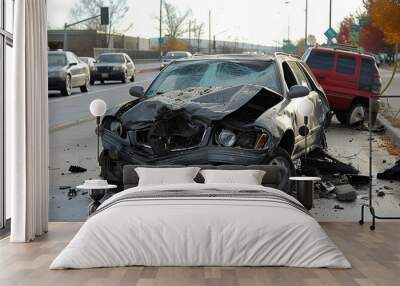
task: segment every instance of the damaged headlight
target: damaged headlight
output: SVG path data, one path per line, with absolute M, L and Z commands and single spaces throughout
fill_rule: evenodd
M 118 135 L 118 136 L 122 136 L 123 129 L 122 124 L 118 121 L 115 120 L 111 122 L 109 128 L 110 131 Z
M 217 138 L 217 143 L 225 147 L 232 147 L 236 142 L 237 138 L 234 132 L 231 131 L 226 129 L 222 129 L 218 135 Z

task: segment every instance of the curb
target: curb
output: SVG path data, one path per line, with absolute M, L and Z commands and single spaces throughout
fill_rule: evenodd
M 378 114 L 377 121 L 382 125 L 383 125 L 386 131 L 386 134 L 393 140 L 394 144 L 400 147 L 400 129 L 393 127 L 389 121 L 382 116 L 383 115 Z
M 92 117 L 89 117 L 77 120 L 67 122 L 57 125 L 53 127 L 49 128 L 49 133 L 53 133 L 69 127 L 70 127 L 95 120 L 95 118 L 91 116 Z
M 88 117 L 76 120 L 70 121 L 57 125 L 53 127 L 49 128 L 49 133 L 51 133 L 56 132 L 69 127 L 75 126 L 80 124 L 85 123 L 92 121 L 96 121 L 94 120 L 97 119 L 92 116 L 90 116 Z M 120 103 L 112 107 L 113 108 L 117 108 L 121 107 L 124 103 Z M 109 111 L 111 109 L 110 107 Z

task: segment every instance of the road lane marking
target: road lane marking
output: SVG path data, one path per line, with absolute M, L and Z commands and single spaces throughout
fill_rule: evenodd
M 130 86 L 134 84 L 139 84 L 143 83 L 150 82 L 153 80 L 151 79 L 147 80 L 146 80 L 134 82 L 126 84 L 108 88 L 104 89 L 97 89 L 93 91 L 90 91 L 86 93 L 82 93 L 77 95 L 70 96 L 52 100 L 50 101 L 49 99 L 49 104 L 61 102 L 68 100 L 72 100 L 72 99 L 81 97 L 82 96 L 88 96 L 102 92 L 110 91 L 115 89 L 119 89 L 125 87 Z

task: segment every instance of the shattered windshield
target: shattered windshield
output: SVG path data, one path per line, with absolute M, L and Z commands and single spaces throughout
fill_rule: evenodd
M 238 60 L 239 61 L 223 60 L 209 60 L 207 61 L 198 61 L 176 62 L 168 66 L 156 79 L 146 92 L 146 96 L 150 97 L 159 94 L 175 90 L 182 90 L 187 88 L 196 87 L 204 88 L 227 87 L 248 84 L 257 85 L 267 87 L 281 94 L 281 90 L 274 62 L 270 61 Z

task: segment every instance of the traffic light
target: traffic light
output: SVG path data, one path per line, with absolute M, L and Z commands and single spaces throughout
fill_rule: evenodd
M 109 8 L 107 7 L 101 7 L 101 25 L 108 25 L 109 23 Z

